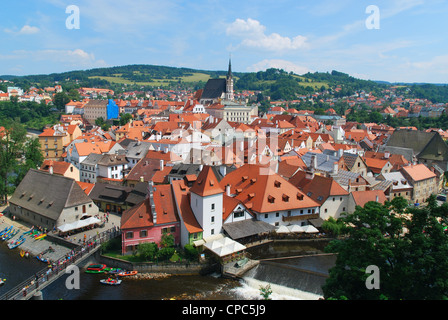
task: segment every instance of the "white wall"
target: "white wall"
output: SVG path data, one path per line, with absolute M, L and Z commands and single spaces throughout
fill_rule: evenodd
M 238 204 L 233 210 L 233 211 L 227 218 L 224 222 L 224 224 L 233 222 L 242 221 L 248 219 L 252 219 L 252 217 L 246 209 L 240 204 Z M 240 217 L 234 217 L 234 211 L 240 211 L 238 210 L 242 210 L 244 211 L 244 215 Z
M 320 216 L 323 220 L 327 220 L 330 216 L 336 219 L 339 218 L 342 213 L 348 213 L 349 207 L 348 208 L 349 204 L 348 198 L 349 200 L 349 195 L 345 195 L 341 196 L 330 196 L 322 205 L 320 209 Z
M 192 210 L 195 215 L 198 222 L 203 229 L 203 238 L 218 234 L 222 232 L 222 219 L 223 197 L 223 193 L 220 194 L 203 197 L 191 192 L 191 206 Z M 212 210 L 212 204 L 214 204 L 214 210 Z M 212 217 L 214 218 L 212 222 Z
M 319 214 L 319 207 L 312 207 L 310 208 L 297 209 L 287 210 L 282 210 L 265 213 L 257 213 L 257 220 L 263 221 L 272 225 L 277 226 L 293 224 L 301 224 L 301 222 L 307 222 L 307 220 L 289 221 L 282 221 L 282 217 L 288 217 L 299 216 L 313 214 L 312 210 L 314 209 L 314 214 Z

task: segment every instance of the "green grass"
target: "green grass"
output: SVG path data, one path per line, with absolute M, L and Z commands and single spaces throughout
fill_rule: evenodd
M 105 80 L 111 83 L 120 84 L 125 84 L 130 85 L 135 84 L 143 86 L 160 86 L 167 85 L 171 82 L 176 82 L 180 80 L 183 82 L 197 82 L 202 81 L 206 82 L 210 77 L 209 75 L 202 73 L 194 73 L 191 75 L 180 77 L 174 77 L 171 79 L 157 79 L 155 78 L 150 81 L 145 82 L 143 81 L 133 81 L 122 77 L 122 74 L 116 74 L 113 76 L 92 76 L 88 78 L 94 79 L 98 79 Z M 135 74 L 141 74 L 137 71 L 134 71 Z M 148 78 L 152 78 L 149 76 L 148 74 Z

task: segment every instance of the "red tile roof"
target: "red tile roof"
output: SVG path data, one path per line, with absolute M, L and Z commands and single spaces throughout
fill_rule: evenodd
M 381 190 L 368 190 L 364 191 L 355 191 L 351 192 L 352 195 L 356 205 L 363 207 L 367 202 L 372 201 L 378 202 L 382 204 L 384 204 L 387 199 L 383 191 Z
M 411 165 L 402 167 L 402 171 L 408 175 L 412 180 L 417 181 L 423 180 L 436 177 L 436 175 L 429 169 L 423 164 L 418 164 L 414 165 Z
M 131 208 L 123 212 L 121 220 L 121 229 L 127 229 L 148 227 L 152 227 L 154 224 L 152 220 L 151 207 L 148 197 L 146 199 L 137 204 Z
M 196 233 L 204 231 L 196 219 L 191 208 L 190 202 L 189 187 L 186 185 L 184 180 L 176 180 L 172 182 L 172 186 L 173 194 L 175 198 L 177 205 L 179 209 L 179 215 L 189 233 Z
M 247 164 L 227 174 L 220 183 L 224 189 L 226 185 L 230 185 L 231 190 L 231 194 L 235 194 L 235 198 L 241 201 L 247 207 L 259 213 L 302 208 L 318 207 L 319 204 L 304 194 L 296 187 L 267 167 L 258 165 Z
M 194 193 L 203 197 L 217 194 L 224 193 L 224 188 L 221 187 L 211 167 L 209 166 L 204 166 L 202 170 L 193 184 L 189 192 L 194 192 Z
M 318 175 L 315 175 L 313 179 L 308 183 L 306 183 L 302 189 L 302 191 L 318 203 L 322 204 L 326 201 L 328 197 L 333 196 L 349 195 L 349 193 L 338 184 L 334 179 L 330 177 L 326 177 Z

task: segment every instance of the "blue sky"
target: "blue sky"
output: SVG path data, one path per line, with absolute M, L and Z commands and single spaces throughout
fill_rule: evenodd
M 277 0 L 225 0 L 165 0 L 161 1 L 145 0 L 23 0 L 3 2 L 0 14 L 0 74 L 28 75 L 133 64 L 150 64 L 210 70 L 226 70 L 230 54 L 233 70 L 241 72 L 265 70 L 271 66 L 301 74 L 308 72 L 338 70 L 359 78 L 386 81 L 448 83 L 448 2 L 444 0 Z M 70 4 L 79 7 L 79 29 L 68 29 L 65 22 L 71 16 L 65 10 Z M 374 14 L 366 8 L 373 4 L 379 11 L 379 29 L 367 28 L 366 21 Z

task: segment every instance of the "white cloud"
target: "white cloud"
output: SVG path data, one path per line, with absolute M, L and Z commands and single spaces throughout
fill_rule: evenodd
M 237 19 L 227 27 L 226 32 L 227 35 L 241 39 L 240 45 L 242 46 L 265 50 L 269 51 L 284 52 L 284 51 L 301 49 L 307 47 L 307 40 L 306 36 L 298 35 L 292 38 L 283 36 L 277 33 L 266 34 L 266 27 L 256 20 L 249 18 L 247 20 Z
M 39 32 L 40 30 L 39 28 L 34 26 L 24 25 L 20 31 L 18 32 L 21 34 L 34 34 Z
M 312 71 L 306 67 L 302 66 L 300 66 L 290 61 L 283 60 L 279 59 L 266 59 L 264 60 L 252 65 L 253 66 L 248 67 L 248 71 L 254 72 L 263 71 L 267 69 L 272 68 L 283 69 L 284 71 L 291 72 L 291 71 L 296 74 L 301 75 Z
M 37 27 L 28 25 L 24 25 L 19 31 L 15 31 L 17 30 L 17 28 L 13 29 L 9 29 L 9 28 L 4 29 L 4 32 L 12 34 L 21 35 L 26 35 L 35 34 L 40 32 L 40 29 Z

